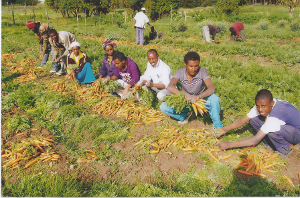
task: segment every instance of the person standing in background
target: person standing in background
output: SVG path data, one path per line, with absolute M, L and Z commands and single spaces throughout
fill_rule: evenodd
M 137 13 L 134 18 L 134 27 L 136 30 L 136 44 L 144 45 L 143 44 L 144 35 L 145 23 L 146 23 L 151 27 L 152 27 L 149 22 L 149 20 L 145 13 L 146 9 L 143 7 L 140 12 Z

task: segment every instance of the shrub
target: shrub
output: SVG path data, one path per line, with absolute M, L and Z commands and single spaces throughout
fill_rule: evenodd
M 259 24 L 257 25 L 257 29 L 266 30 L 268 29 L 269 21 L 265 19 L 261 19 L 263 20 L 260 20 Z
M 280 28 L 284 28 L 286 26 L 287 22 L 286 20 L 280 20 L 279 22 L 278 20 L 277 26 Z
M 216 27 L 220 29 L 220 34 L 223 35 L 224 35 L 229 28 L 228 26 L 229 26 L 227 22 L 217 22 L 215 25 Z
M 300 20 L 298 19 L 294 20 L 293 20 L 290 26 L 292 31 L 296 31 L 300 30 Z
M 238 14 L 239 12 L 239 5 L 238 7 L 239 1 L 233 0 L 218 0 L 216 7 L 218 12 L 220 13 L 224 13 L 228 15 L 233 14 Z
M 178 26 L 178 31 L 181 32 L 185 32 L 187 29 L 187 27 L 184 23 L 180 23 Z

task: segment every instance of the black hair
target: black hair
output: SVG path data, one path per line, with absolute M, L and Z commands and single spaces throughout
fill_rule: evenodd
M 187 64 L 189 60 L 196 61 L 196 60 L 200 61 L 200 57 L 198 53 L 193 51 L 189 52 L 184 56 L 184 62 Z
M 234 28 L 232 27 L 230 27 L 229 30 L 231 33 L 235 33 Z
M 153 52 L 158 56 L 158 54 L 157 50 L 153 49 L 150 49 L 147 53 L 148 56 L 148 53 Z
M 55 29 L 51 29 L 48 31 L 48 35 L 55 33 L 57 35 L 58 34 L 56 30 Z
M 216 29 L 219 30 L 220 33 L 220 28 L 218 28 Z
M 122 52 L 116 51 L 113 56 L 113 60 L 119 59 L 117 60 L 121 61 L 128 59 L 127 58 Z
M 36 24 L 35 22 L 35 28 L 34 26 L 33 32 L 37 34 L 39 33 L 40 23 L 41 22 L 37 22 Z
M 151 32 L 153 30 L 154 32 L 154 26 L 152 26 L 151 28 Z
M 273 101 L 273 97 L 271 92 L 270 91 L 266 89 L 261 89 L 263 90 L 260 90 L 257 94 L 255 98 L 255 100 L 259 100 L 268 99 L 270 102 Z

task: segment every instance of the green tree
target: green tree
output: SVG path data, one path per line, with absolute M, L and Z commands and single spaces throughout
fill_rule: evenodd
M 216 7 L 217 11 L 218 12 L 228 14 L 226 15 L 233 14 L 238 14 L 239 10 L 239 6 L 240 0 L 218 0 Z
M 155 20 L 159 18 L 159 15 L 169 14 L 171 10 L 171 4 L 172 6 L 172 11 L 173 13 L 178 11 L 180 3 L 180 0 L 146 0 L 144 4 L 143 4 L 147 11 L 148 16 L 153 20 Z
M 293 15 L 294 10 L 296 7 L 300 2 L 300 0 L 283 0 L 283 1 L 287 6 L 288 4 L 289 12 L 289 16 L 292 17 Z

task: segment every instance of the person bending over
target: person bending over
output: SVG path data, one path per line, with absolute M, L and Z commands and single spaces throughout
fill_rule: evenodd
M 228 131 L 238 128 L 250 121 L 250 123 L 256 132 L 255 136 L 236 142 L 220 142 L 217 144 L 221 150 L 225 150 L 231 148 L 252 146 L 257 145 L 262 139 L 265 144 L 269 146 L 274 150 L 279 152 L 286 156 L 292 152 L 292 145 L 298 144 L 300 141 L 300 113 L 293 105 L 286 101 L 281 100 L 273 99 L 272 93 L 268 90 L 262 88 L 257 94 L 255 98 L 255 105 L 247 115 L 240 119 L 218 130 L 219 134 L 217 136 L 219 137 L 224 134 Z

